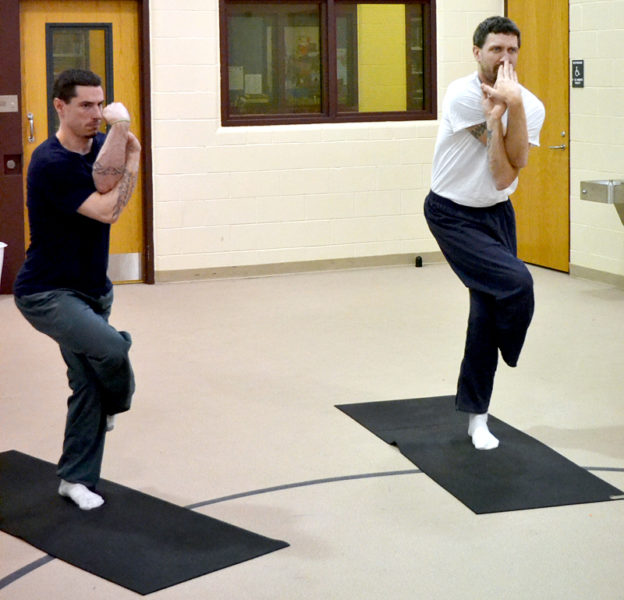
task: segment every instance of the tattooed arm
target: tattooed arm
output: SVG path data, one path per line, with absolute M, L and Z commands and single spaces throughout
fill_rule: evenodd
M 518 76 L 512 64 L 506 61 L 499 67 L 496 81 L 493 87 L 485 84 L 482 85 L 484 96 L 491 99 L 495 103 L 501 103 L 505 105 L 508 111 L 507 125 L 504 134 L 504 142 L 507 155 L 511 164 L 519 170 L 528 164 L 529 145 L 527 123 Z
M 111 190 L 121 178 L 124 172 L 126 157 L 126 149 L 130 124 L 130 116 L 127 109 L 122 103 L 115 102 L 106 106 L 103 111 L 103 116 L 110 128 L 104 143 L 93 166 L 93 179 L 98 192 L 105 193 Z
M 511 185 L 518 175 L 520 170 L 528 164 L 529 145 L 527 123 L 522 97 L 517 75 L 513 67 L 509 62 L 505 61 L 499 68 L 496 82 L 493 87 L 486 84 L 482 84 L 483 99 L 482 104 L 486 117 L 486 140 L 489 168 L 497 189 L 502 190 Z M 502 121 L 504 111 L 508 111 L 507 126 L 505 131 Z
M 78 213 L 104 223 L 115 223 L 123 210 L 128 203 L 135 187 L 138 175 L 141 145 L 138 140 L 132 133 L 127 132 L 127 143 L 124 149 L 125 155 L 125 163 L 121 169 L 121 173 L 112 189 L 103 193 L 98 191 L 90 195 L 78 209 Z
M 485 122 L 467 128 L 468 132 L 487 147 L 489 169 L 497 189 L 502 190 L 511 185 L 528 161 L 529 146 L 526 116 L 516 73 L 512 65 L 506 62 L 499 67 L 497 79 L 494 87 L 482 83 L 482 105 L 486 118 Z M 507 127 L 503 127 L 502 118 L 508 110 Z
M 515 179 L 518 175 L 520 168 L 514 165 L 509 157 L 501 119 L 502 113 L 499 116 L 499 111 L 491 111 L 494 107 L 493 103 L 487 107 L 488 101 L 484 97 L 484 109 L 486 110 L 487 122 L 472 126 L 467 129 L 471 135 L 484 144 L 487 148 L 489 168 L 494 180 L 497 189 L 500 190 L 507 188 Z
M 510 161 L 505 144 L 505 138 L 501 119 L 496 117 L 488 116 L 487 125 L 487 143 L 488 164 L 497 190 L 503 190 L 510 186 L 519 174 L 520 168 L 514 166 Z
M 485 145 L 487 144 L 487 126 L 486 122 L 478 124 L 467 128 L 469 132 L 474 137 Z

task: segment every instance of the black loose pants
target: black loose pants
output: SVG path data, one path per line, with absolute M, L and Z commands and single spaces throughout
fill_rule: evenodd
M 534 311 L 533 280 L 525 264 L 517 258 L 515 214 L 510 200 L 485 208 L 466 207 L 430 192 L 425 201 L 424 213 L 428 224 L 442 252 L 455 273 L 470 291 L 470 308 L 464 357 L 461 365 L 456 398 L 456 409 L 480 415 L 487 412 L 491 398 L 499 350 L 504 361 L 513 368 L 517 364 Z

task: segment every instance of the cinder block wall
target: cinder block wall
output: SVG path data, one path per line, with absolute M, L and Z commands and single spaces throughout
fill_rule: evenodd
M 393 257 L 439 251 L 428 230 L 421 209 L 428 189 L 437 121 L 414 122 L 223 128 L 220 124 L 218 0 L 153 0 L 151 4 L 152 28 L 153 119 L 156 280 L 209 276 L 222 268 L 270 266 L 322 261 Z M 448 82 L 475 69 L 470 39 L 476 24 L 489 15 L 503 13 L 503 0 L 437 0 L 438 79 L 439 106 Z
M 585 180 L 606 179 L 624 179 L 624 0 L 595 1 L 589 0 L 570 0 L 570 58 L 585 60 L 585 87 L 570 89 L 571 109 L 571 273 L 614 281 L 620 284 L 624 283 L 624 206 L 601 204 L 580 200 L 580 182 Z

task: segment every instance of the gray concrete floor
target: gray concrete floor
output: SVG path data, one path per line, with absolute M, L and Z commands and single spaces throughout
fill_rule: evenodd
M 255 494 L 203 506 L 199 512 L 292 544 L 288 548 L 150 595 L 154 600 L 217 599 L 337 599 L 624 599 L 624 502 L 611 502 L 477 516 L 422 473 L 394 474 L 416 468 L 398 452 L 334 408 L 336 404 L 453 394 L 462 353 L 468 305 L 467 293 L 445 263 L 417 268 L 401 267 L 304 274 L 265 278 L 117 287 L 111 324 L 132 332 L 137 391 L 132 412 L 120 416 L 107 441 L 102 477 L 185 506 L 270 487 L 381 472 L 390 476 L 333 481 Z M 518 369 L 499 366 L 491 413 L 527 433 L 619 488 L 624 489 L 624 290 L 532 267 L 536 288 L 536 313 Z M 0 451 L 15 449 L 52 462 L 58 460 L 68 392 L 63 363 L 56 345 L 30 327 L 17 311 L 10 296 L 0 296 Z M 55 559 L 16 578 L 17 571 L 46 555 L 21 541 L 0 532 L 0 579 L 14 577 L 0 592 L 1 599 L 124 600 L 138 595 Z

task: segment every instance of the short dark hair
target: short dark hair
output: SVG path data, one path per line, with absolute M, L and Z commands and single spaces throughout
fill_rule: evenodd
M 75 89 L 77 85 L 97 87 L 101 86 L 101 78 L 96 74 L 91 71 L 82 69 L 69 69 L 60 73 L 55 80 L 53 88 L 53 98 L 59 98 L 68 104 L 77 94 Z
M 485 43 L 488 34 L 493 33 L 497 34 L 501 33 L 506 34 L 512 34 L 517 36 L 518 44 L 520 48 L 521 36 L 519 28 L 513 21 L 506 17 L 494 16 L 486 19 L 477 26 L 473 36 L 473 44 L 481 49 Z

